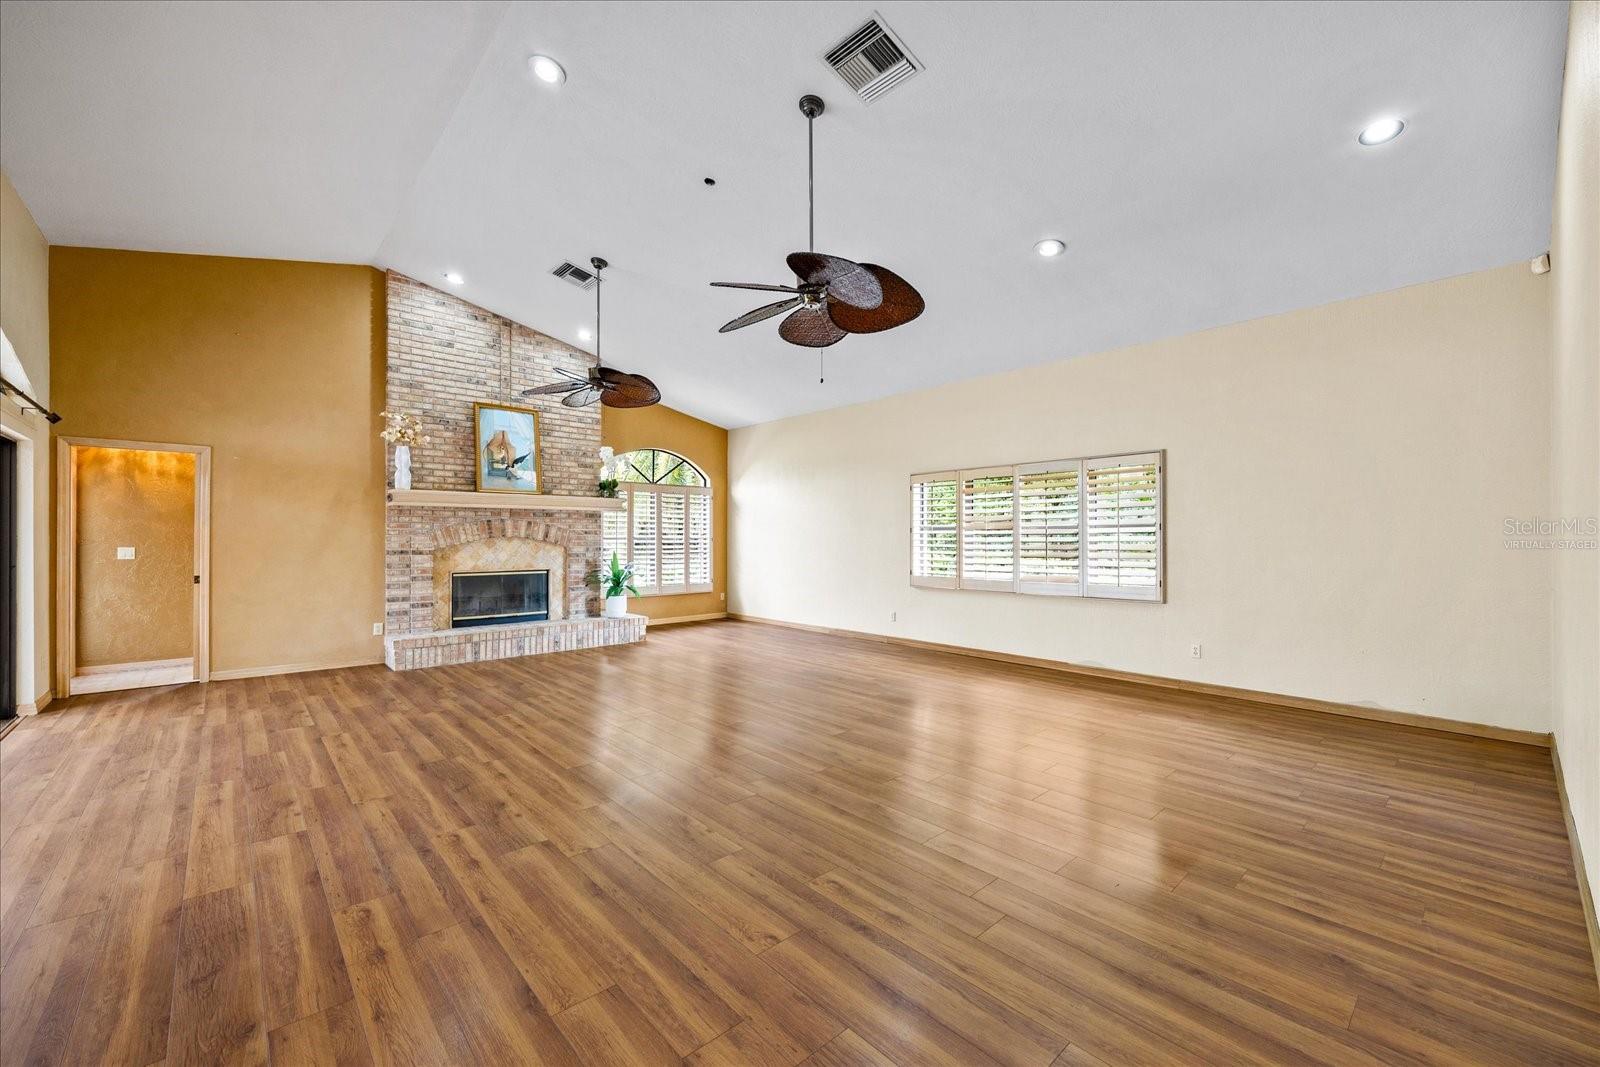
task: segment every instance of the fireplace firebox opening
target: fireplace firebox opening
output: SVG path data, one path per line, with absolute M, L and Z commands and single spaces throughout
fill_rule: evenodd
M 451 627 L 455 628 L 549 620 L 548 594 L 549 570 L 544 570 L 455 572 L 451 576 Z

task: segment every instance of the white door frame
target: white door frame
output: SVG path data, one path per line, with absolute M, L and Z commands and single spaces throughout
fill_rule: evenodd
M 20 426 L 24 410 L 6 397 L 0 397 L 0 435 L 16 445 L 16 604 L 14 689 L 13 698 L 19 715 L 35 713 L 40 702 L 43 680 L 36 677 L 37 644 L 47 636 L 37 631 L 36 561 L 45 555 L 46 548 L 36 542 L 35 533 L 37 519 L 35 463 L 37 442 L 24 431 L 2 424 L 7 419 Z M 45 430 L 42 437 L 47 446 L 49 432 Z
M 56 545 L 56 626 L 55 691 L 60 696 L 70 695 L 70 682 L 77 673 L 76 621 L 77 557 L 77 484 L 73 448 L 88 447 L 145 451 L 193 453 L 196 457 L 195 483 L 193 640 L 195 681 L 208 682 L 210 674 L 209 639 L 209 559 L 211 447 L 203 445 L 141 442 L 64 436 L 57 438 L 56 494 L 57 504 Z

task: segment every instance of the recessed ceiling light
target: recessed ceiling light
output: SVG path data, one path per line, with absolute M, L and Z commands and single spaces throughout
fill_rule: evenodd
M 1041 240 L 1033 248 L 1040 256 L 1049 258 L 1061 255 L 1066 249 L 1066 243 L 1058 239 L 1053 238 Z
M 566 73 L 563 67 L 556 61 L 548 56 L 536 54 L 529 58 L 529 67 L 534 76 L 546 83 L 554 85 L 561 85 L 566 80 Z
M 463 284 L 464 280 L 463 276 L 456 272 L 451 271 L 444 274 L 444 280 L 449 284 L 457 286 Z
M 589 328 L 583 327 L 578 330 L 578 336 L 580 340 L 586 342 L 591 340 L 593 336 L 592 332 Z
M 1405 127 L 1405 123 L 1399 118 L 1389 117 L 1376 120 L 1364 128 L 1358 136 L 1359 143 L 1365 146 L 1381 145 L 1398 137 Z

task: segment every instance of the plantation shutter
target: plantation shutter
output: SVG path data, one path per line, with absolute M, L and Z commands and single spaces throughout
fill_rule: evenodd
M 911 506 L 911 580 L 913 585 L 941 588 L 956 588 L 958 575 L 958 477 L 955 471 L 913 475 L 910 482 Z
M 683 593 L 686 583 L 686 498 L 680 493 L 662 490 L 657 492 L 659 540 L 659 593 Z
M 617 495 L 625 501 L 622 510 L 602 512 L 602 566 L 608 566 L 613 554 L 624 564 L 630 561 L 631 555 L 629 541 L 629 516 L 626 504 L 629 493 L 623 491 Z
M 1014 516 L 1014 467 L 999 467 L 961 472 L 960 588 L 972 589 L 1016 590 L 1016 572 Z
M 687 498 L 689 510 L 688 523 L 688 584 L 690 591 L 710 591 L 712 587 L 712 499 L 709 490 L 691 493 Z
M 1053 595 L 1078 595 L 1081 590 L 1080 534 L 1082 462 L 1077 459 L 1024 465 L 1017 467 L 1018 588 L 1020 592 Z
M 1162 553 L 1161 455 L 1157 453 L 1084 460 L 1084 535 L 1086 542 L 1086 572 L 1083 591 L 1086 596 L 1150 600 L 1162 600 Z
M 642 596 L 658 593 L 657 537 L 657 494 L 645 488 L 630 492 L 631 538 L 632 561 L 635 569 L 635 584 Z

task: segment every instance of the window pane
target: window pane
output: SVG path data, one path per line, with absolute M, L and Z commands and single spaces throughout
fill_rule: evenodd
M 1159 582 L 1158 560 L 1159 528 L 1156 462 L 1152 461 L 1089 468 L 1086 474 L 1087 510 L 1087 583 L 1093 586 L 1155 590 Z
M 710 495 L 698 494 L 689 497 L 689 584 L 709 586 L 712 582 L 712 499 Z
M 656 544 L 656 493 L 645 490 L 635 490 L 632 495 L 632 559 L 635 570 L 636 584 L 642 592 L 657 585 Z
M 623 454 L 619 457 L 621 461 L 618 479 L 624 482 L 643 482 L 648 484 L 651 480 L 652 450 L 639 450 Z
M 962 581 L 1007 582 L 1014 580 L 1013 477 L 1009 474 L 975 476 L 964 479 L 962 490 Z
M 628 515 L 625 506 L 623 510 L 602 513 L 602 539 L 603 551 L 602 566 L 608 566 L 614 552 L 624 564 L 629 560 Z M 626 503 L 628 492 L 619 492 L 618 496 Z
M 1019 576 L 1024 581 L 1074 586 L 1079 581 L 1079 472 L 1075 463 L 1070 469 L 1025 473 L 1018 479 L 1019 533 Z
M 704 486 L 706 481 L 702 474 L 688 461 L 680 457 L 673 456 L 674 464 L 669 466 L 659 480 L 661 484 L 688 486 Z
M 684 585 L 686 578 L 685 542 L 686 534 L 686 517 L 685 498 L 682 494 L 668 492 L 657 495 L 658 519 L 660 530 L 659 584 L 663 587 Z
M 922 577 L 955 578 L 957 563 L 957 482 L 953 479 L 918 482 L 912 486 L 912 575 Z
M 684 457 L 668 451 L 656 449 L 640 449 L 619 455 L 621 465 L 618 477 L 619 481 L 692 486 L 704 486 L 708 484 L 702 472 Z

